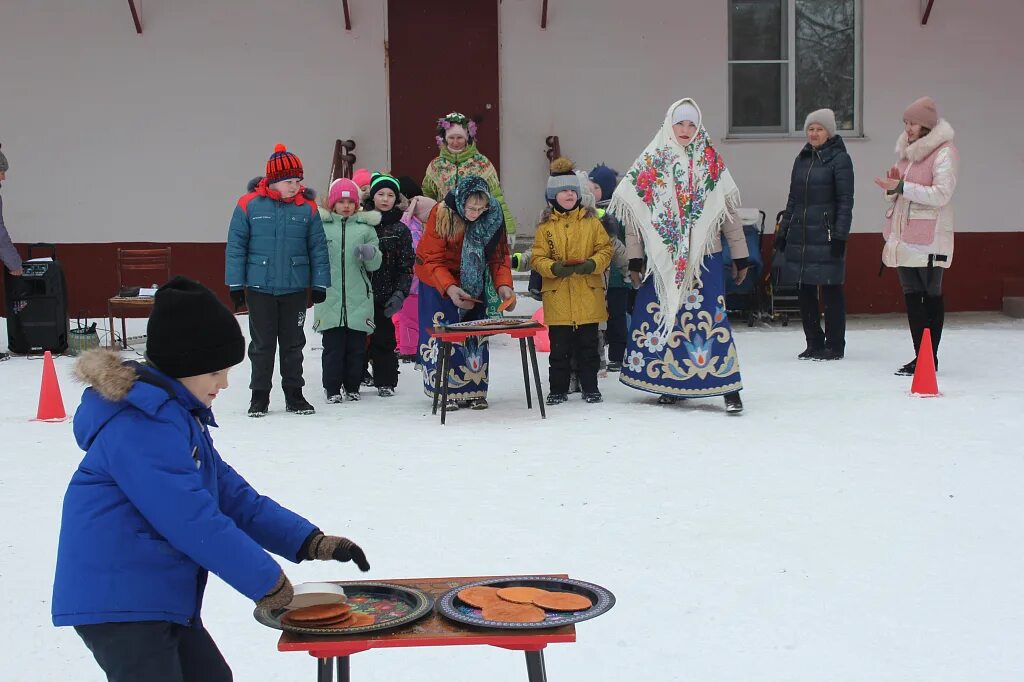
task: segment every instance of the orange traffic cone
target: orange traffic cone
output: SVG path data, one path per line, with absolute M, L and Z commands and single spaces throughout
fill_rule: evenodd
M 51 352 L 47 350 L 44 355 L 44 361 L 40 395 L 36 419 L 38 421 L 64 421 L 67 417 Z
M 919 397 L 937 397 L 941 395 L 938 390 L 936 372 L 930 329 L 925 327 L 921 342 L 911 389 L 911 395 Z

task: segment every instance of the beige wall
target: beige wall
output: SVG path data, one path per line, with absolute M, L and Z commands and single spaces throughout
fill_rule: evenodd
M 792 162 L 803 143 L 799 140 L 743 142 L 723 140 L 727 122 L 727 2 L 723 0 L 630 0 L 559 0 L 550 3 L 548 30 L 539 29 L 539 3 L 532 0 L 506 0 L 501 4 L 503 155 L 505 193 L 523 223 L 533 219 L 543 200 L 543 137 L 559 134 L 563 151 L 585 168 L 602 161 L 624 172 L 654 134 L 671 102 L 682 96 L 693 96 L 702 107 L 707 124 L 740 187 L 746 205 L 763 208 L 771 219 L 785 204 Z M 857 176 L 856 232 L 880 231 L 880 206 L 872 179 L 890 165 L 904 107 L 919 95 L 931 94 L 956 130 L 963 161 L 956 203 L 959 230 L 975 231 L 1024 231 L 1024 210 L 1009 207 L 1004 199 L 1024 193 L 1024 137 L 1015 133 L 1017 113 L 1024 110 L 1024 45 L 1018 30 L 1024 22 L 1024 4 L 1018 0 L 993 0 L 983 3 L 938 0 L 928 25 L 920 26 L 917 0 L 864 0 L 864 138 L 848 141 Z
M 330 0 L 150 0 L 142 2 L 144 34 L 137 36 L 126 1 L 111 0 L 1 0 L 0 5 L 0 140 L 12 166 L 4 191 L 6 222 L 17 241 L 97 242 L 131 240 L 223 242 L 233 204 L 251 177 L 260 174 L 276 142 L 282 141 L 302 158 L 310 185 L 325 186 L 335 138 L 356 138 L 358 162 L 382 167 L 386 160 L 385 81 L 383 51 L 383 5 L 374 0 L 352 0 L 354 31 L 345 33 L 340 1 Z
M 184 0 L 143 2 L 144 35 L 137 37 L 125 2 L 65 0 L 3 0 L 0 4 L 0 140 L 13 165 L 4 193 L 7 222 L 18 241 L 222 241 L 234 199 L 261 169 L 275 142 L 283 141 L 304 160 L 310 185 L 324 188 L 334 138 L 355 137 L 360 166 L 387 167 L 383 0 L 351 0 L 354 30 L 346 34 L 338 0 Z M 534 0 L 503 0 L 500 7 L 502 103 L 502 180 L 510 203 L 528 235 L 542 203 L 546 168 L 543 138 L 558 133 L 565 151 L 584 168 L 603 160 L 623 172 L 652 136 L 671 100 L 692 95 L 701 105 L 713 137 L 725 135 L 727 92 L 726 0 L 553 0 L 546 32 L 539 28 L 540 3 Z M 880 220 L 872 178 L 889 165 L 903 107 L 919 94 L 932 94 L 957 130 L 964 163 L 956 201 L 960 230 L 1024 230 L 1024 216 L 1013 200 L 1024 192 L 1024 144 L 1015 129 L 1024 104 L 1024 43 L 1017 37 L 1024 13 L 1020 0 L 989 0 L 983 7 L 961 1 L 937 2 L 929 26 L 919 26 L 917 0 L 864 0 L 864 139 L 849 141 L 858 177 L 855 230 L 878 231 Z M 749 206 L 763 207 L 771 216 L 784 205 L 790 167 L 801 141 L 741 142 L 724 140 L 719 144 Z M 423 68 L 424 78 L 443 71 Z

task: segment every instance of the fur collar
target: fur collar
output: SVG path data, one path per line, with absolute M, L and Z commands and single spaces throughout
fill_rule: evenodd
M 361 210 L 349 217 L 348 221 L 359 222 L 374 227 L 380 224 L 382 215 L 378 210 Z M 342 216 L 320 206 L 321 218 L 323 223 L 334 222 L 343 223 L 347 220 Z
M 567 213 L 560 213 L 559 216 L 574 216 L 578 215 L 579 219 L 594 218 L 598 218 L 596 210 L 592 208 L 581 205 Z M 542 211 L 539 222 L 544 223 L 551 219 L 554 212 L 552 207 L 548 204 Z
M 78 381 L 90 385 L 104 398 L 113 402 L 119 402 L 125 398 L 138 379 L 137 372 L 132 365 L 123 363 L 120 356 L 116 351 L 104 349 L 95 349 L 83 353 L 76 362 L 74 368 L 74 376 Z
M 953 140 L 955 132 L 951 125 L 944 119 L 940 119 L 935 128 L 928 134 L 911 144 L 908 144 L 908 138 L 905 131 L 900 135 L 895 150 L 900 159 L 905 159 L 915 163 L 922 161 L 934 152 L 940 146 Z

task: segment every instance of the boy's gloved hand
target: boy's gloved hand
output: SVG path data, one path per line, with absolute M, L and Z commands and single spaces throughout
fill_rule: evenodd
M 232 289 L 229 293 L 230 298 L 234 306 L 234 311 L 237 312 L 243 307 L 244 307 L 246 302 L 244 289 Z
M 270 591 L 262 598 L 256 602 L 259 607 L 270 610 L 282 608 L 290 604 L 294 596 L 293 586 L 282 570 L 279 576 L 278 580 Z
M 575 267 L 566 264 L 562 261 L 558 261 L 551 266 L 552 273 L 559 278 L 564 278 L 575 274 Z
M 317 287 L 312 289 L 311 296 L 312 302 L 315 304 L 323 303 L 326 299 L 326 289 Z
M 514 270 L 519 270 L 522 258 L 522 253 L 514 253 L 511 257 L 511 265 Z
M 583 262 L 573 267 L 574 273 L 582 275 L 588 275 L 593 273 L 596 269 L 596 262 L 592 259 L 588 259 Z
M 372 244 L 362 244 L 356 247 L 356 255 L 358 259 L 365 262 L 373 259 L 377 252 L 377 247 Z
M 396 291 L 385 304 L 383 312 L 387 317 L 391 317 L 400 311 L 404 303 L 405 295 L 401 291 Z
M 353 561 L 362 572 L 369 572 L 370 566 L 362 549 L 357 545 L 347 538 L 336 536 L 328 536 L 317 531 L 308 544 L 307 555 L 303 558 L 319 560 L 333 560 L 341 562 Z

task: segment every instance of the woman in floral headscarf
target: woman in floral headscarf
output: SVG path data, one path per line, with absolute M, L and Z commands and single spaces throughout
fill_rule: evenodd
M 486 291 L 488 281 L 493 282 L 498 298 L 503 301 L 514 297 L 509 254 L 502 211 L 497 199 L 490 193 L 487 182 L 482 177 L 470 176 L 461 180 L 431 212 L 417 248 L 415 272 L 421 283 L 419 298 L 419 348 L 425 392 L 433 398 L 440 344 L 428 334 L 431 328 L 442 324 L 500 316 L 493 302 L 489 303 Z M 488 350 L 486 341 L 469 340 L 465 344 L 454 346 L 449 377 L 449 410 L 457 406 L 485 410 L 488 381 Z
M 720 234 L 726 235 L 733 258 L 732 273 L 738 283 L 746 277 L 749 256 L 740 222 L 734 218 L 741 201 L 738 189 L 702 124 L 700 110 L 691 98 L 679 100 L 668 109 L 662 128 L 616 187 L 609 209 L 626 227 L 631 276 L 638 289 L 620 382 L 634 388 L 660 395 L 659 404 L 671 404 L 684 398 L 724 396 L 727 413 L 742 412 L 741 383 L 736 349 L 725 308 L 725 276 Z
M 492 163 L 477 148 L 477 123 L 460 113 L 453 112 L 437 120 L 437 134 L 435 138 L 439 148 L 439 155 L 428 164 L 422 186 L 423 195 L 440 202 L 467 176 L 478 176 L 486 181 L 491 196 L 495 198 L 500 206 L 505 226 L 506 235 L 511 238 L 516 234 L 516 222 L 504 198 L 497 173 Z

